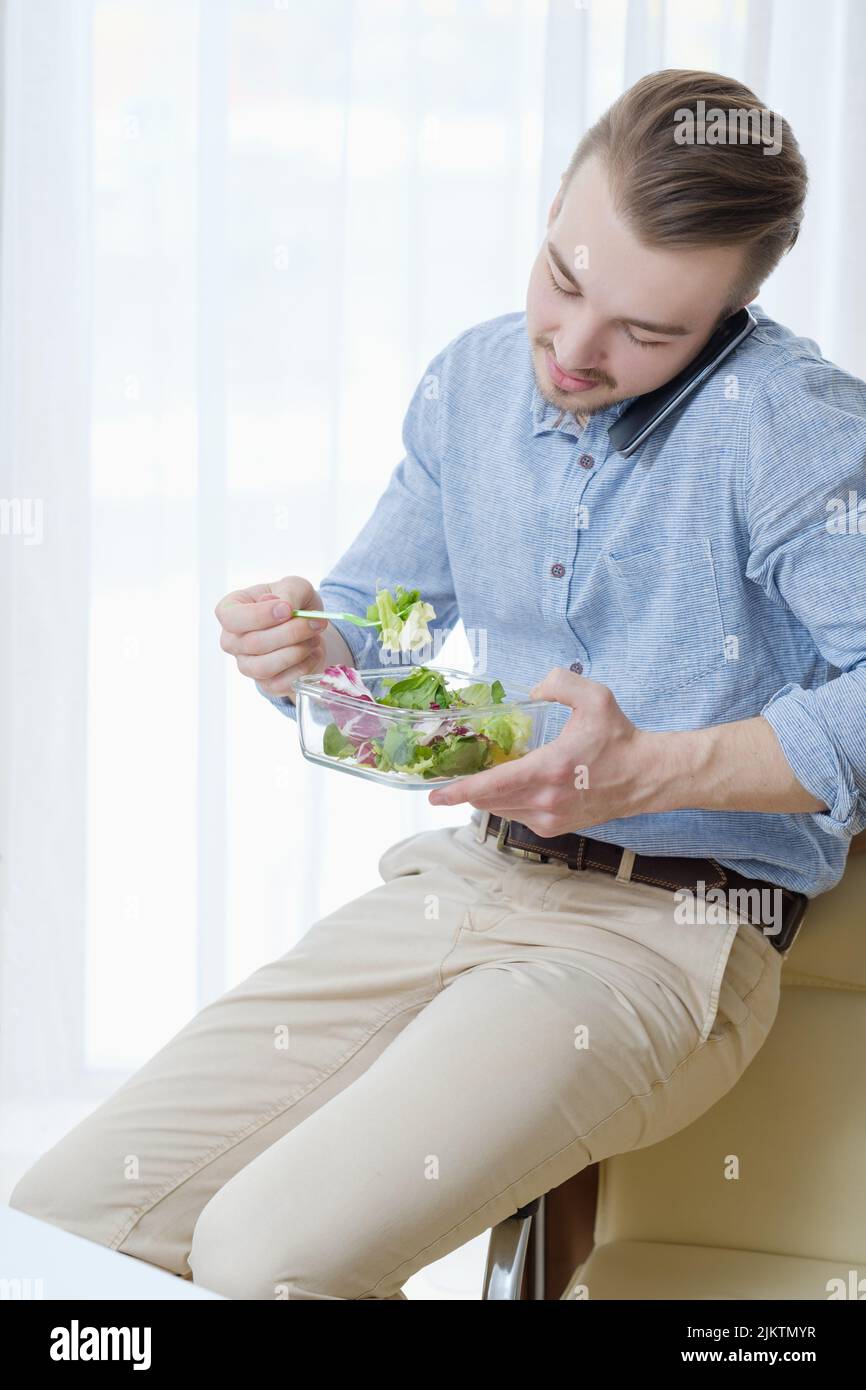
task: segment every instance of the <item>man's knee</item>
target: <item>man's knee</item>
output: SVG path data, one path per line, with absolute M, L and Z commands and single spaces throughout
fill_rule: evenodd
M 236 1205 L 221 1189 L 203 1208 L 194 1227 L 188 1261 L 196 1284 L 231 1299 L 276 1301 L 295 1298 L 313 1298 L 319 1296 L 302 1288 L 298 1281 L 281 1276 L 274 1261 L 275 1251 L 272 1244 L 259 1241 Z
M 348 1300 L 365 1297 L 369 1285 L 361 1271 L 364 1261 L 353 1258 L 351 1232 L 345 1242 L 334 1241 L 322 1224 L 314 1241 L 292 1239 L 291 1214 L 284 1204 L 269 1220 L 250 1221 L 246 1204 L 236 1199 L 230 1182 L 213 1196 L 200 1213 L 193 1234 L 189 1260 L 195 1283 L 229 1298 L 247 1300 Z M 386 1296 L 405 1299 L 400 1291 Z

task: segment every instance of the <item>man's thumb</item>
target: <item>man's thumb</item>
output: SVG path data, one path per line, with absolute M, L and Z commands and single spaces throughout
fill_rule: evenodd
M 309 580 L 298 576 L 287 576 L 272 583 L 270 587 L 273 595 L 288 602 L 292 608 L 306 609 L 323 608 L 323 604 L 320 596 Z
M 552 668 L 530 691 L 530 698 L 558 702 L 571 707 L 575 707 L 579 698 L 580 684 L 584 678 L 576 673 L 561 666 Z

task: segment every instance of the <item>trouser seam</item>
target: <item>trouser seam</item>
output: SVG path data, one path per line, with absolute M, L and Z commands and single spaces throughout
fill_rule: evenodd
M 583 1142 L 598 1129 L 635 1100 L 645 1098 L 660 1086 L 665 1085 L 704 1048 L 709 1044 L 724 1041 L 730 1032 L 743 1030 L 754 1015 L 750 1009 L 740 1024 L 728 1023 L 722 1032 L 710 1035 L 695 1046 L 665 1077 L 656 1079 L 647 1091 L 634 1093 L 585 1133 L 572 1139 L 484 1201 L 445 1232 L 440 1234 L 408 1260 L 403 1260 L 389 1272 L 380 1278 L 375 1286 L 356 1298 L 362 1299 L 374 1296 L 377 1289 L 407 1263 L 412 1263 L 428 1250 L 457 1230 L 486 1206 L 495 1201 L 506 1192 L 576 1145 L 583 1145 L 589 1163 L 593 1161 Z M 764 981 L 766 972 L 762 971 L 758 979 L 742 1000 L 745 1004 Z
M 220 1142 L 154 1193 L 148 1193 L 138 1208 L 128 1215 L 108 1244 L 108 1248 L 116 1250 L 142 1218 L 164 1200 L 223 1154 L 294 1105 L 336 1073 L 383 1027 L 402 1012 L 415 1008 L 418 1004 L 431 1002 L 435 995 L 430 995 L 428 989 L 413 992 L 408 1001 L 402 997 L 396 1006 L 377 1016 L 369 1030 L 339 1057 L 334 1064 L 313 1078 L 308 1085 L 288 1099 L 283 1097 L 264 1113 L 257 1116 L 246 1126 L 223 1137 Z
M 460 923 L 454 933 L 449 948 L 442 957 L 439 964 L 437 975 L 439 991 L 443 991 L 446 987 L 443 976 L 443 970 L 445 963 L 450 955 L 452 955 L 456 948 L 460 937 L 465 928 L 465 923 L 471 919 L 471 911 L 466 911 L 463 916 Z

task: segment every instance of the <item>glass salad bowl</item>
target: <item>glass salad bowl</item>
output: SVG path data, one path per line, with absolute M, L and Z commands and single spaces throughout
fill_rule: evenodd
M 309 760 L 388 785 L 419 789 L 454 780 L 517 758 L 544 744 L 551 701 L 532 700 L 526 690 L 499 681 L 483 682 L 476 675 L 448 667 L 392 665 L 368 670 L 332 665 L 319 674 L 299 677 L 295 683 L 297 717 L 302 753 Z

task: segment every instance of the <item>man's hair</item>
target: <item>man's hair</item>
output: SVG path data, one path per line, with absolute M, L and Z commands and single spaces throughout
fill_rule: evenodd
M 641 243 L 656 249 L 739 245 L 745 248 L 742 271 L 719 320 L 756 295 L 764 280 L 798 239 L 807 187 L 806 165 L 789 125 L 742 83 L 718 73 L 684 69 L 665 69 L 648 74 L 623 93 L 582 137 L 563 176 L 563 195 L 576 168 L 593 153 L 602 157 L 616 210 Z M 710 126 L 721 110 L 730 115 L 727 143 L 710 143 Z M 694 142 L 681 142 L 688 120 L 684 112 L 692 112 Z M 773 152 L 766 152 L 772 132 Z

